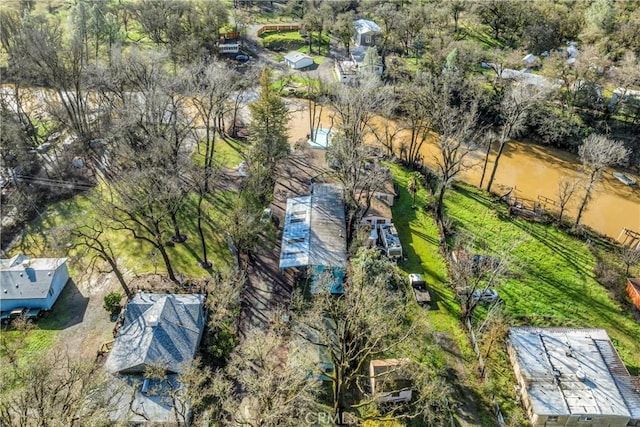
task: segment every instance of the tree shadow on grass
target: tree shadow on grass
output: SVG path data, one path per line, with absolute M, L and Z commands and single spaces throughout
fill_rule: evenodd
M 46 313 L 38 322 L 38 328 L 44 330 L 62 330 L 80 323 L 84 320 L 85 315 L 89 301 L 89 297 L 85 297 L 78 288 L 73 279 L 69 279 L 65 287 L 59 297 L 50 311 Z

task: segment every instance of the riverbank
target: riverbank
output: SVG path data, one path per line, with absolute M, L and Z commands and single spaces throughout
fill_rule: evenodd
M 506 148 L 501 160 L 494 182 L 494 190 L 498 193 L 514 189 L 512 195 L 521 198 L 537 201 L 540 196 L 557 200 L 558 186 L 562 179 L 580 179 L 580 161 L 576 155 L 553 147 L 535 144 L 531 142 L 511 141 Z M 640 232 L 640 187 L 625 185 L 612 176 L 613 169 L 608 169 L 605 173 L 602 182 L 598 184 L 583 216 L 582 224 L 615 240 L 623 228 Z M 309 131 L 309 114 L 307 100 L 291 103 L 290 112 L 289 135 L 292 140 L 305 139 Z M 461 180 L 469 184 L 479 186 L 485 152 L 480 150 L 467 159 L 471 167 L 460 175 Z M 434 167 L 434 156 L 438 155 L 433 139 L 428 139 L 422 147 L 420 153 L 426 166 Z M 325 106 L 320 117 L 320 127 L 327 128 L 336 127 L 335 120 L 329 107 Z M 575 217 L 582 193 L 578 191 L 568 205 L 565 213 L 568 218 Z M 408 137 L 407 131 L 400 131 L 396 137 L 394 147 L 399 147 Z M 390 120 L 377 116 L 372 121 L 371 126 L 379 127 Z M 366 141 L 371 144 L 378 144 L 373 135 L 368 134 Z M 495 155 L 490 155 L 488 169 L 492 167 Z M 640 182 L 640 175 L 628 174 Z M 392 127 L 400 125 L 392 121 Z M 551 205 L 547 204 L 547 208 L 554 209 Z
M 501 309 L 509 325 L 584 327 L 602 328 L 607 331 L 623 361 L 633 376 L 640 373 L 640 325 L 631 313 L 630 304 L 617 300 L 615 295 L 597 280 L 598 257 L 613 259 L 617 257 L 616 248 L 605 239 L 580 240 L 554 225 L 540 223 L 509 217 L 507 207 L 490 194 L 468 185 L 462 184 L 451 189 L 445 197 L 445 215 L 450 219 L 456 234 L 473 243 L 473 250 L 479 253 L 491 255 L 502 253 L 506 245 L 511 248 L 509 273 L 497 288 L 500 297 L 503 301 Z M 412 210 L 401 201 L 410 199 L 406 187 L 409 171 L 397 165 L 391 165 L 395 180 L 400 187 L 400 200 L 393 210 L 395 222 L 408 259 L 399 265 L 404 271 L 424 274 L 436 304 L 428 313 L 435 331 L 452 334 L 461 350 L 460 359 L 463 363 L 476 399 L 483 401 L 482 418 L 486 420 L 490 394 L 495 393 L 503 411 L 507 417 L 518 411 L 513 395 L 512 370 L 503 346 L 496 345 L 485 360 L 492 373 L 487 382 L 481 382 L 476 370 L 477 365 L 460 318 L 460 306 L 451 287 L 447 264 L 439 246 L 439 238 L 430 212 L 421 208 L 431 200 L 427 190 L 418 192 L 418 209 Z M 481 323 L 488 312 L 482 308 L 475 313 L 474 324 Z M 640 274 L 640 268 L 636 268 L 631 274 Z

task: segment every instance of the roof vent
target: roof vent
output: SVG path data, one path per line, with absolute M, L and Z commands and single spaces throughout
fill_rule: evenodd
M 149 391 L 150 385 L 150 380 L 149 378 L 145 378 L 142 385 L 141 390 L 142 393 L 145 394 Z
M 26 259 L 22 261 L 22 267 L 25 268 L 29 267 L 30 263 L 30 260 L 28 259 Z
M 579 367 L 575 373 L 577 378 L 581 381 L 585 381 L 586 379 L 586 373 L 580 368 Z

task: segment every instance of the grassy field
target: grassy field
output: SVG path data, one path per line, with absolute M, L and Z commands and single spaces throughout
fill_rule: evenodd
M 26 231 L 7 256 L 21 252 L 33 256 L 53 256 L 52 247 L 65 247 L 56 241 L 55 228 L 63 224 L 77 224 L 81 221 L 97 219 L 98 214 L 95 209 L 93 201 L 98 189 L 94 189 L 87 192 L 49 206 L 37 219 L 28 224 Z M 185 243 L 166 248 L 176 274 L 181 273 L 186 277 L 203 278 L 212 274 L 197 264 L 201 255 L 201 247 L 197 227 L 197 219 L 195 214 L 196 197 L 190 194 L 179 217 L 179 221 L 184 233 L 188 235 L 188 239 Z M 111 244 L 115 253 L 124 269 L 138 274 L 166 272 L 160 257 L 152 254 L 154 248 L 148 243 L 133 239 L 128 232 L 119 232 L 112 230 L 105 230 L 105 237 Z M 206 240 L 208 244 L 208 257 L 214 264 L 214 269 L 231 263 L 231 255 L 220 229 L 222 221 L 229 207 L 229 202 L 233 193 L 229 191 L 218 191 L 207 199 L 204 205 L 211 219 L 204 226 Z M 68 313 L 55 308 L 38 321 L 37 328 L 28 334 L 26 344 L 26 352 L 45 350 L 55 343 L 60 327 L 68 321 Z M 240 161 L 241 142 L 228 140 L 216 143 L 216 158 L 226 167 L 235 167 Z M 72 259 L 69 265 L 71 277 L 80 280 L 87 275 L 88 257 L 78 258 L 78 253 L 70 250 L 59 249 L 55 252 L 55 256 L 68 256 Z M 68 293 L 65 289 L 55 307 L 63 306 Z M 15 331 L 4 331 L 5 337 L 11 339 L 16 335 Z
M 416 198 L 416 209 L 412 209 L 412 197 L 406 189 L 410 174 L 407 170 L 395 164 L 389 164 L 394 180 L 399 186 L 399 197 L 392 208 L 394 224 L 399 234 L 407 260 L 399 263 L 399 267 L 406 273 L 421 273 L 427 282 L 432 299 L 431 308 L 427 311 L 413 302 L 411 314 L 420 315 L 426 314 L 433 332 L 448 334 L 458 347 L 467 377 L 464 384 L 460 384 L 459 394 L 473 393 L 478 404 L 478 415 L 483 425 L 494 425 L 493 418 L 489 411 L 489 401 L 482 402 L 485 398 L 482 387 L 474 373 L 476 365 L 475 357 L 467 335 L 460 320 L 460 307 L 455 298 L 454 292 L 448 284 L 448 274 L 446 261 L 440 251 L 438 229 L 430 213 L 423 208 L 430 196 L 427 190 L 423 188 L 419 189 Z M 444 350 L 440 354 L 431 356 L 431 362 L 445 359 Z M 432 341 L 430 332 L 424 339 Z
M 392 208 L 394 219 L 394 223 L 399 233 L 407 260 L 398 264 L 405 273 L 420 273 L 430 285 L 432 297 L 437 303 L 437 310 L 429 310 L 429 315 L 432 319 L 436 330 L 456 334 L 460 331 L 459 324 L 460 307 L 455 300 L 453 292 L 447 283 L 447 266 L 443 256 L 439 251 L 439 238 L 437 228 L 430 214 L 421 208 L 411 209 L 412 199 L 406 188 L 409 173 L 398 165 L 390 164 L 391 170 L 395 180 L 399 186 L 400 196 Z M 426 189 L 419 189 L 415 202 L 418 207 L 423 206 L 429 194 Z M 464 338 L 458 342 L 466 342 L 466 338 Z
M 478 247 L 489 253 L 498 253 L 506 242 L 514 247 L 510 252 L 513 262 L 511 273 L 498 290 L 505 303 L 505 311 L 513 324 L 540 326 L 593 327 L 606 329 L 625 364 L 634 375 L 640 372 L 640 326 L 627 309 L 611 299 L 606 289 L 595 280 L 594 269 L 596 263 L 587 243 L 570 236 L 553 225 L 549 225 L 508 218 L 505 206 L 497 206 L 490 196 L 472 187 L 462 186 L 450 192 L 445 204 L 447 215 L 455 221 L 457 226 L 473 239 Z
M 475 250 L 481 253 L 498 253 L 508 246 L 512 259 L 509 275 L 498 289 L 504 301 L 504 311 L 510 324 L 515 325 L 583 327 L 593 327 L 606 329 L 621 357 L 632 374 L 640 374 L 640 325 L 623 306 L 613 300 L 606 289 L 597 282 L 593 272 L 596 262 L 588 244 L 553 226 L 509 218 L 506 208 L 484 192 L 468 186 L 461 186 L 448 191 L 445 203 L 445 213 L 453 220 L 458 231 L 475 243 Z M 447 281 L 447 265 L 438 247 L 439 236 L 431 215 L 422 208 L 430 196 L 425 189 L 419 190 L 416 201 L 417 209 L 411 209 L 411 197 L 405 188 L 410 174 L 398 165 L 390 165 L 394 177 L 400 188 L 400 197 L 393 208 L 394 222 L 399 232 L 407 260 L 398 265 L 407 273 L 421 273 L 429 283 L 432 295 L 437 304 L 428 312 L 434 331 L 450 333 L 460 346 L 467 372 L 472 372 L 476 362 L 466 334 L 460 322 L 460 308 Z M 513 392 L 512 370 L 504 350 L 498 346 L 487 361 L 491 371 L 490 380 L 483 384 L 471 373 L 474 387 L 488 396 L 495 393 L 507 417 L 516 407 Z M 614 258 L 613 249 L 602 241 L 594 242 L 599 251 Z M 490 423 L 487 408 L 480 408 L 480 418 Z M 487 312 L 480 308 L 475 315 L 481 319 Z
M 289 50 L 294 50 L 306 44 L 305 38 L 297 31 L 280 31 L 282 32 L 272 31 L 266 32 L 259 36 L 262 40 L 262 43 L 265 48 L 276 51 Z
M 60 225 L 68 223 L 77 223 L 79 218 L 90 219 L 97 219 L 98 214 L 93 207 L 95 198 L 98 194 L 98 189 L 94 189 L 68 200 L 61 201 L 50 206 L 35 220 L 27 226 L 26 232 L 11 253 L 20 251 L 33 256 L 45 256 L 47 251 L 51 250 L 53 230 Z M 186 200 L 184 207 L 178 217 L 181 228 L 188 237 L 187 242 L 167 248 L 175 272 L 194 277 L 205 277 L 210 274 L 198 266 L 201 254 L 201 246 L 197 229 L 196 204 L 198 199 L 192 194 Z M 161 258 L 154 254 L 154 248 L 148 243 L 133 239 L 129 233 L 105 230 L 105 239 L 109 241 L 120 261 L 126 269 L 139 274 L 165 271 Z M 204 207 L 211 218 L 204 226 L 209 255 L 214 265 L 223 265 L 230 262 L 230 254 L 225 240 L 218 231 L 227 209 L 232 192 L 219 191 L 207 198 Z M 241 160 L 242 142 L 228 139 L 216 142 L 216 159 L 224 167 L 231 168 L 237 166 Z M 203 163 L 201 154 L 194 154 L 195 163 Z M 74 266 L 70 265 L 72 276 Z
M 296 50 L 314 57 L 315 64 L 320 64 L 326 57 L 318 54 L 318 43 L 321 42 L 321 51 L 325 52 L 329 43 L 330 39 L 328 35 L 324 34 L 319 38 L 317 33 L 311 33 L 313 38 L 312 49 L 310 53 L 307 39 L 297 31 L 283 31 L 279 32 L 273 31 L 264 33 L 260 36 L 264 48 L 274 51 L 280 52 Z

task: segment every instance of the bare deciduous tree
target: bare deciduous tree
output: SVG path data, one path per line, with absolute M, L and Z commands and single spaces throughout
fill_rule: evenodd
M 231 425 L 257 427 L 298 426 L 308 412 L 319 411 L 316 399 L 320 389 L 320 381 L 310 375 L 314 368 L 309 354 L 299 347 L 291 346 L 288 338 L 270 331 L 253 329 L 232 355 L 231 360 L 226 370 L 229 377 L 238 382 L 240 393 L 230 396 L 223 408 L 231 420 Z
M 370 206 L 370 201 L 374 192 L 384 184 L 388 171 L 377 162 L 370 161 L 374 157 L 373 148 L 365 143 L 365 138 L 369 131 L 374 114 L 373 106 L 383 104 L 388 94 L 381 88 L 379 79 L 368 78 L 357 88 L 341 85 L 334 90 L 332 102 L 334 112 L 331 118 L 332 122 L 332 128 L 337 128 L 337 134 L 333 139 L 327 153 L 327 159 L 335 168 L 335 175 L 342 185 L 346 208 L 347 236 L 348 244 L 352 241 L 357 225 Z
M 158 397 L 172 408 L 176 426 L 187 426 L 192 424 L 192 414 L 198 416 L 205 408 L 207 401 L 215 395 L 209 384 L 212 380 L 212 371 L 198 359 L 182 364 L 180 372 L 176 374 L 168 374 L 166 367 L 163 363 L 147 365 L 144 374 L 144 379 L 149 379 L 153 385 L 145 394 Z M 149 415 L 143 405 L 138 408 L 133 408 L 136 414 L 148 420 Z M 138 392 L 135 386 L 133 392 Z
M 169 235 L 166 229 L 166 224 L 171 220 L 161 197 L 162 193 L 157 190 L 163 185 L 161 172 L 151 168 L 145 171 L 129 172 L 127 179 L 111 183 L 108 188 L 102 189 L 101 200 L 97 207 L 103 216 L 111 221 L 113 230 L 129 232 L 133 238 L 149 243 L 156 249 L 163 259 L 170 280 L 177 281 L 166 246 Z
M 387 156 L 393 156 L 397 148 L 396 146 L 401 132 L 403 131 L 403 127 L 399 125 L 397 121 L 393 119 L 393 112 L 398 104 L 389 97 L 389 101 L 383 106 L 381 112 L 382 118 L 381 120 L 373 121 L 369 126 L 370 131 L 375 137 L 378 143 L 384 147 Z
M 352 405 L 348 397 L 356 382 L 368 376 L 364 373 L 369 359 L 391 352 L 412 334 L 412 326 L 408 326 L 404 315 L 405 309 L 402 293 L 395 289 L 404 283 L 393 264 L 374 250 L 362 250 L 352 263 L 352 269 L 345 287 L 349 289 L 341 296 L 332 295 L 327 288 L 332 278 L 323 277 L 317 285 L 320 289 L 310 302 L 305 302 L 301 295 L 294 296 L 292 319 L 295 323 L 295 328 L 300 338 L 312 346 L 312 351 L 319 351 L 326 355 L 333 369 L 325 373 L 320 365 L 317 374 L 326 376 L 332 384 L 332 404 L 334 415 L 341 419 L 344 413 Z
M 456 259 L 451 265 L 452 282 L 460 299 L 462 308 L 461 318 L 468 318 L 472 316 L 476 308 L 484 302 L 482 298 L 478 298 L 487 292 L 498 287 L 501 283 L 508 270 L 511 259 L 510 253 L 517 248 L 519 242 L 507 242 L 492 256 L 477 254 L 471 254 L 472 245 L 462 245 L 463 249 L 456 251 Z
M 621 142 L 610 139 L 603 135 L 593 134 L 585 138 L 582 145 L 578 148 L 578 153 L 583 167 L 583 171 L 586 176 L 585 192 L 576 217 L 575 226 L 579 225 L 583 213 L 598 182 L 601 180 L 604 169 L 610 166 L 621 163 L 627 159 L 629 152 Z
M 520 134 L 524 129 L 529 112 L 534 104 L 542 95 L 523 85 L 513 85 L 505 95 L 500 107 L 501 117 L 502 121 L 499 132 L 497 135 L 498 148 L 486 190 L 490 192 L 500 160 L 505 148 L 510 140 Z M 482 187 L 485 173 L 484 169 L 479 187 Z M 487 149 L 491 152 L 491 144 Z
M 201 63 L 194 66 L 190 69 L 188 79 L 188 93 L 197 112 L 199 120 L 204 128 L 204 137 L 198 141 L 200 154 L 204 156 L 204 168 L 207 173 L 213 168 L 215 148 L 215 141 L 217 136 L 222 137 L 224 132 L 224 115 L 227 108 L 226 104 L 230 99 L 235 89 L 235 83 L 240 77 L 229 68 L 221 63 L 214 63 L 206 65 Z M 205 177 L 205 192 L 208 192 L 208 173 Z M 200 147 L 204 144 L 204 154 Z
M 36 425 L 45 427 L 62 425 L 69 426 L 79 426 L 96 425 L 108 418 L 108 413 L 113 407 L 115 394 L 108 391 L 106 374 L 98 364 L 82 361 L 72 361 L 68 356 L 57 351 L 38 355 L 27 363 L 14 364 L 3 367 L 2 376 L 3 385 L 0 402 L 0 424 L 8 426 L 19 426 Z
M 558 216 L 558 222 L 562 224 L 563 215 L 566 209 L 570 203 L 575 193 L 578 189 L 580 184 L 580 181 L 576 179 L 572 180 L 562 176 L 558 184 L 557 194 L 559 211 Z
M 427 85 L 423 85 L 412 83 L 403 88 L 401 106 L 404 114 L 403 123 L 403 127 L 409 131 L 409 137 L 408 142 L 400 154 L 402 159 L 413 168 L 422 160 L 420 152 L 428 138 L 433 126 L 433 117 L 428 110 L 424 101 L 428 95 L 427 91 L 433 89 Z
M 454 75 L 446 73 L 441 76 L 423 75 L 427 95 L 423 100 L 425 109 L 432 117 L 433 128 L 437 132 L 436 145 L 438 153 L 434 158 L 440 181 L 440 187 L 437 195 L 435 210 L 437 219 L 442 223 L 444 197 L 446 190 L 457 178 L 460 173 L 472 166 L 467 157 L 478 148 L 474 141 L 476 132 L 477 114 L 477 101 L 473 99 L 456 102 L 454 90 L 457 80 Z
M 54 233 L 56 241 L 66 245 L 66 249 L 82 248 L 91 252 L 90 257 L 89 265 L 92 266 L 99 260 L 105 262 L 110 267 L 110 271 L 114 273 L 119 283 L 127 297 L 131 297 L 132 293 L 128 286 L 123 273 L 118 264 L 118 258 L 114 252 L 110 241 L 105 235 L 105 230 L 110 228 L 106 221 L 97 220 L 95 221 L 63 225 L 57 229 Z
M 640 263 L 640 251 L 637 247 L 629 246 L 625 246 L 620 249 L 620 257 L 625 266 L 625 275 L 629 277 L 630 268 Z

